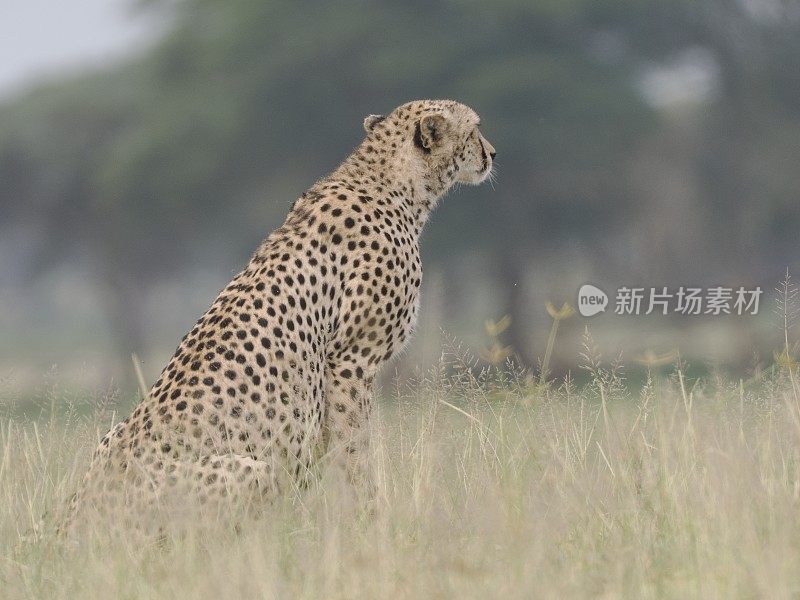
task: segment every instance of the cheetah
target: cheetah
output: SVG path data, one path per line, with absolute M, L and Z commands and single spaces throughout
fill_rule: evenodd
M 235 500 L 259 504 L 280 490 L 285 481 L 302 479 L 319 453 L 334 455 L 346 482 L 368 480 L 364 462 L 373 383 L 378 370 L 407 344 L 417 319 L 422 272 L 419 245 L 420 233 L 439 199 L 457 183 L 478 185 L 491 175 L 496 151 L 479 131 L 480 119 L 471 108 L 452 100 L 421 100 L 403 104 L 386 116 L 370 115 L 364 121 L 365 139 L 340 166 L 301 195 L 292 206 L 284 223 L 260 244 L 245 269 L 233 278 L 184 338 L 150 390 L 128 418 L 116 425 L 103 437 L 71 506 L 69 524 L 83 509 L 116 516 L 126 507 L 126 524 L 135 528 L 146 522 L 156 506 L 179 512 L 191 499 L 222 512 Z

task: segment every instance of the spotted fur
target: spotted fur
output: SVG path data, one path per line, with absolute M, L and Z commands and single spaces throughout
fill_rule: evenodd
M 386 116 L 371 115 L 364 120 L 367 137 L 337 169 L 314 185 L 294 202 L 285 222 L 258 247 L 246 268 L 230 282 L 185 337 L 149 392 L 129 417 L 111 429 L 102 439 L 73 506 L 73 516 L 85 508 L 107 513 L 126 506 L 135 517 L 157 505 L 181 504 L 187 497 L 220 508 L 233 497 L 258 504 L 279 489 L 284 478 L 301 478 L 319 452 L 340 453 L 346 478 L 363 478 L 364 430 L 370 414 L 373 381 L 379 369 L 407 344 L 417 318 L 422 273 L 418 236 L 437 201 L 456 183 L 478 184 L 488 178 L 495 152 L 478 130 L 479 118 L 472 109 L 450 100 L 426 100 L 406 103 Z

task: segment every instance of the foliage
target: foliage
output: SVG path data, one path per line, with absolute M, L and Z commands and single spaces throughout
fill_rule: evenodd
M 580 251 L 605 269 L 636 267 L 673 275 L 677 264 L 686 267 L 682 277 L 697 277 L 689 258 L 703 252 L 705 268 L 733 264 L 757 276 L 755 268 L 789 252 L 798 226 L 798 136 L 800 121 L 796 100 L 800 19 L 788 3 L 760 13 L 746 3 L 637 0 L 574 0 L 553 2 L 442 0 L 431 2 L 268 2 L 184 0 L 140 2 L 140 10 L 162 10 L 174 20 L 170 33 L 140 57 L 117 67 L 38 89 L 0 109 L 0 203 L 5 213 L 0 236 L 25 226 L 26 243 L 10 253 L 16 270 L 33 277 L 67 262 L 89 263 L 117 297 L 128 296 L 195 263 L 230 266 L 242 260 L 264 234 L 279 223 L 293 199 L 359 142 L 362 117 L 417 97 L 456 97 L 482 113 L 485 133 L 498 149 L 499 183 L 492 192 L 465 189 L 434 223 L 425 243 L 429 264 L 456 263 L 465 252 L 486 258 L 509 297 L 503 309 L 521 324 L 523 300 L 512 289 L 545 248 L 571 247 L 580 239 Z M 698 47 L 711 54 L 719 79 L 715 96 L 677 116 L 657 112 L 641 95 L 641 73 L 669 63 Z M 672 172 L 693 184 L 679 214 L 664 213 L 678 191 L 656 189 Z M 642 252 L 631 244 L 636 231 L 655 232 L 654 246 Z M 123 339 L 123 356 L 140 349 L 133 340 Z

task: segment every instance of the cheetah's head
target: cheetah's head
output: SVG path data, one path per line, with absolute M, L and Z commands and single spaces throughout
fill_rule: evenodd
M 364 128 L 369 133 L 386 139 L 400 134 L 406 143 L 401 146 L 413 163 L 419 165 L 424 174 L 448 187 L 453 183 L 480 184 L 490 176 L 496 152 L 493 146 L 484 138 L 479 129 L 480 119 L 475 111 L 463 104 L 450 100 L 422 100 L 404 104 L 385 117 L 378 115 L 369 115 L 364 122 Z

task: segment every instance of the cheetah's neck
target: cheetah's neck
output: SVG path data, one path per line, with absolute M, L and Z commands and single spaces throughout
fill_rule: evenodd
M 423 161 L 416 158 L 413 148 L 394 148 L 369 136 L 342 164 L 320 183 L 338 182 L 347 186 L 352 186 L 353 191 L 384 199 L 401 206 L 410 213 L 419 229 L 423 227 L 438 202 L 454 184 L 453 177 L 446 174 L 437 175 L 428 172 Z

